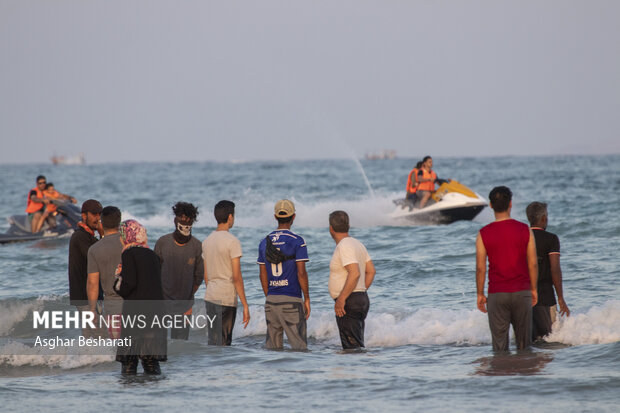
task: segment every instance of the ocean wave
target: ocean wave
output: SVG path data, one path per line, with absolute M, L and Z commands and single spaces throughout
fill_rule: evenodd
M 602 344 L 620 341 L 620 301 L 609 301 L 601 306 L 593 307 L 585 313 L 581 314 L 574 314 L 569 317 L 560 318 L 554 323 L 552 332 L 546 339 L 551 342 L 558 342 L 571 345 Z
M 80 349 L 80 354 L 76 354 L 74 348 L 64 350 L 73 354 L 58 354 L 59 350 L 55 349 L 53 354 L 45 354 L 52 350 L 40 347 L 31 347 L 18 342 L 10 342 L 0 347 L 0 366 L 9 366 L 13 367 L 30 366 L 37 366 L 52 367 L 64 369 L 71 369 L 115 361 L 115 349 L 112 348 L 108 350 L 109 354 L 101 354 L 101 349 L 92 349 L 86 348 Z M 97 352 L 100 354 L 89 354 L 89 352 Z
M 366 320 L 365 337 L 367 347 L 394 347 L 406 345 L 474 345 L 491 344 L 491 339 L 487 315 L 475 310 L 453 310 L 434 308 L 424 308 L 417 310 L 404 310 L 400 313 L 370 311 Z M 620 301 L 611 301 L 599 306 L 594 307 L 584 313 L 558 319 L 553 326 L 553 331 L 546 341 L 572 345 L 582 345 L 612 343 L 620 340 Z M 340 341 L 333 311 L 313 310 L 307 324 L 308 337 L 328 345 L 339 345 Z M 251 306 L 252 321 L 246 330 L 241 326 L 235 326 L 234 334 L 238 337 L 265 334 L 266 328 L 263 307 Z M 510 332 L 512 338 L 512 328 Z
M 395 208 L 392 200 L 403 196 L 399 192 L 371 197 L 366 197 L 355 199 L 326 200 L 309 202 L 300 200 L 292 196 L 291 200 L 295 203 L 297 216 L 295 223 L 296 227 L 316 228 L 327 227 L 329 214 L 335 210 L 344 210 L 349 214 L 352 226 L 359 227 L 368 227 L 402 225 L 403 223 L 390 217 Z M 275 199 L 261 200 L 250 205 L 238 204 L 235 225 L 239 227 L 247 227 L 252 228 L 272 225 L 274 221 L 273 212 L 273 207 Z M 137 216 L 129 211 L 122 211 L 123 219 L 135 219 L 147 227 L 163 228 L 172 226 L 172 217 L 170 213 L 160 213 L 149 216 Z M 198 228 L 214 226 L 215 222 L 212 218 L 208 217 L 197 222 L 195 226 Z

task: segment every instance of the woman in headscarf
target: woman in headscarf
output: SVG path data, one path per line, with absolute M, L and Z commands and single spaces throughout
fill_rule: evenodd
M 138 358 L 142 361 L 144 372 L 148 374 L 161 374 L 159 362 L 167 360 L 167 339 L 166 330 L 160 327 L 152 328 L 155 317 L 161 318 L 163 297 L 161 281 L 160 262 L 158 257 L 148 246 L 146 229 L 135 220 L 126 220 L 120 224 L 121 241 L 124 246 L 120 265 L 116 272 L 117 278 L 114 288 L 123 299 L 123 316 L 125 320 L 122 330 L 121 338 L 128 338 L 132 345 L 125 347 L 118 346 L 116 360 L 122 363 L 122 374 L 133 374 L 137 372 Z M 136 323 L 132 326 L 127 323 L 128 318 L 135 317 Z

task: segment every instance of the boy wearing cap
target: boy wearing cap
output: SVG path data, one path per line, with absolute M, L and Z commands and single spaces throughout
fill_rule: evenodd
M 100 217 L 103 208 L 99 202 L 93 199 L 89 199 L 82 204 L 81 212 L 82 220 L 78 224 L 78 229 L 72 234 L 69 245 L 68 270 L 70 301 L 71 304 L 76 306 L 81 311 L 89 311 L 87 289 L 87 272 L 88 250 L 97 240 L 95 235 L 95 231 L 102 232 Z M 102 292 L 100 288 L 98 300 L 102 300 Z M 85 336 L 89 335 L 85 330 L 83 332 Z
M 305 263 L 309 261 L 306 244 L 303 238 L 290 230 L 296 215 L 293 202 L 286 199 L 276 202 L 274 210 L 275 218 L 278 222 L 278 227 L 260 242 L 258 252 L 259 273 L 262 287 L 266 297 L 265 308 L 265 315 L 267 327 L 266 342 L 266 347 L 270 349 L 281 349 L 283 345 L 283 331 L 285 331 L 291 348 L 295 350 L 306 350 L 307 344 L 306 321 L 310 314 L 310 304 L 308 280 Z

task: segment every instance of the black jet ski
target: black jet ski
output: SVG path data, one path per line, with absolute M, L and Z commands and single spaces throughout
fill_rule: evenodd
M 31 233 L 31 225 L 28 219 L 27 215 L 14 215 L 8 218 L 10 226 L 6 233 L 0 235 L 0 244 L 47 239 L 54 239 L 68 237 L 77 229 L 77 225 L 81 220 L 81 210 L 75 205 L 69 202 L 53 200 L 53 203 L 57 205 L 56 226 L 52 229 L 46 221 L 41 230 L 36 233 Z

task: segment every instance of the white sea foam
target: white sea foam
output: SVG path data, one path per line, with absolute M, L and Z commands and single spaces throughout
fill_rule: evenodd
M 173 218 L 170 213 L 162 213 L 145 217 L 138 217 L 127 211 L 121 211 L 122 219 L 125 220 L 133 219 L 139 222 L 146 227 L 158 227 L 156 228 L 165 227 L 172 227 Z
M 394 199 L 402 197 L 402 193 L 392 193 L 388 194 L 377 194 L 374 198 L 368 195 L 357 199 L 346 198 L 333 200 L 313 201 L 302 201 L 292 197 L 291 200 L 295 203 L 297 216 L 295 226 L 315 228 L 326 227 L 329 214 L 335 210 L 344 210 L 349 214 L 352 227 L 368 227 L 398 225 L 403 225 L 403 221 L 395 221 L 390 215 L 396 207 L 393 202 Z M 273 224 L 273 211 L 274 199 L 260 199 L 252 205 L 239 205 L 235 223 L 237 227 L 247 227 L 251 228 L 269 226 Z M 147 227 L 166 228 L 172 226 L 172 215 L 168 212 L 163 212 L 148 216 L 137 216 L 129 211 L 122 211 L 123 220 L 134 219 Z M 194 225 L 198 227 L 214 227 L 214 219 L 201 219 Z
M 360 199 L 327 200 L 318 202 L 304 202 L 293 198 L 292 200 L 295 204 L 297 217 L 295 223 L 296 227 L 311 227 L 318 228 L 327 226 L 329 214 L 335 210 L 344 210 L 349 214 L 352 227 L 370 227 L 388 225 L 394 225 L 394 221 L 389 215 L 395 209 L 392 199 L 398 196 L 392 195 L 379 196 L 375 197 L 367 197 Z M 257 227 L 273 224 L 273 201 L 269 200 L 262 203 L 258 213 L 253 216 L 236 216 L 237 225 L 243 227 Z
M 34 300 L 18 301 L 4 301 L 0 303 L 0 313 L 3 317 L 0 317 L 0 337 L 8 335 L 13 329 L 15 325 L 23 321 L 34 311 L 42 309 L 44 304 L 44 298 L 42 297 Z
M 594 307 L 585 313 L 581 314 L 574 314 L 569 317 L 561 318 L 554 323 L 552 333 L 547 337 L 547 341 L 556 342 L 572 345 L 597 344 L 610 343 L 620 341 L 620 301 L 610 301 L 599 307 Z
M 371 311 L 366 320 L 365 338 L 367 347 L 393 347 L 405 345 L 468 345 L 490 344 L 491 340 L 488 325 L 487 316 L 476 310 L 461 311 L 432 308 L 423 308 L 399 313 Z M 620 340 L 620 301 L 610 301 L 601 306 L 593 307 L 585 313 L 575 314 L 568 318 L 562 318 L 554 324 L 554 330 L 547 340 L 572 345 L 612 343 Z M 70 369 L 114 361 L 114 350 L 110 349 L 108 354 L 101 354 L 101 349 L 95 350 L 98 354 L 91 354 L 88 348 L 80 349 L 79 353 L 75 355 L 75 349 L 71 349 L 71 356 L 56 348 L 53 355 L 45 348 L 30 347 L 18 342 L 10 342 L 0 347 L 0 365 L 19 366 L 43 366 Z M 313 310 L 308 323 L 308 337 L 326 345 L 339 346 L 340 342 L 333 311 Z M 240 316 L 234 331 L 234 337 L 265 335 L 266 327 L 263 306 L 251 306 L 251 321 L 246 330 L 242 327 Z M 37 300 L 30 303 L 29 309 L 34 309 L 43 302 Z M 198 315 L 202 306 L 198 306 Z
M 486 316 L 476 310 L 464 311 L 433 309 L 421 309 L 410 313 L 398 314 L 382 312 L 370 312 L 366 320 L 366 346 L 381 347 L 391 347 L 410 344 L 471 344 L 490 343 L 490 336 Z M 308 336 L 327 344 L 340 344 L 337 325 L 332 311 L 312 310 L 311 316 L 308 322 Z M 235 336 L 239 337 L 265 334 L 266 326 L 263 307 L 257 306 L 251 306 L 251 313 L 252 319 L 247 329 L 237 326 L 234 331 Z
M 114 361 L 115 357 L 115 349 L 109 348 L 109 354 L 101 355 L 102 349 L 90 349 L 86 347 L 79 350 L 79 354 L 75 354 L 76 348 L 66 349 L 63 354 L 58 354 L 61 349 L 55 349 L 53 354 L 48 354 L 51 350 L 39 347 L 30 347 L 21 343 L 15 342 L 11 342 L 0 347 L 0 365 L 6 365 L 15 367 L 24 366 L 36 366 L 55 367 L 65 369 L 72 369 L 84 366 L 93 365 Z M 96 352 L 100 354 L 89 354 Z M 65 354 L 70 351 L 72 354 Z
M 391 347 L 414 344 L 419 345 L 468 345 L 490 344 L 491 340 L 487 316 L 475 309 L 463 311 L 432 308 L 424 308 L 417 310 L 404 311 L 400 313 L 370 311 L 366 320 L 365 337 L 367 347 Z M 554 324 L 554 331 L 546 340 L 571 345 L 578 345 L 612 343 L 620 340 L 620 301 L 610 301 L 599 307 L 595 307 L 582 314 L 575 314 L 568 318 L 561 319 Z M 313 310 L 308 321 L 308 336 L 326 344 L 339 344 L 338 328 L 332 311 Z M 243 329 L 240 325 L 235 328 L 234 334 L 239 337 L 265 334 L 266 328 L 263 306 L 251 306 L 252 319 L 247 329 Z

